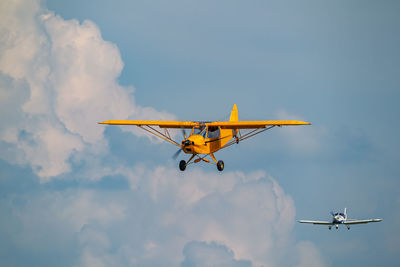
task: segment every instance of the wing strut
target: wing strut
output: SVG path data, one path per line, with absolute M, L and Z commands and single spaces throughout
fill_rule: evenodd
M 236 143 L 238 143 L 252 137 L 265 131 L 271 129 L 275 127 L 277 125 L 273 125 L 265 128 L 259 129 L 255 129 L 247 133 L 242 135 L 241 133 L 239 137 L 238 137 L 233 140 L 232 140 L 226 144 L 224 145 L 226 146 L 221 147 L 221 149 L 224 148 L 228 147 Z
M 171 138 L 169 133 L 167 129 L 165 127 L 165 134 L 159 131 L 148 125 L 143 126 L 141 125 L 136 125 L 140 128 L 162 139 L 179 147 L 181 147 L 181 145 L 176 142 L 176 141 Z M 145 127 L 145 126 L 148 128 L 147 130 Z

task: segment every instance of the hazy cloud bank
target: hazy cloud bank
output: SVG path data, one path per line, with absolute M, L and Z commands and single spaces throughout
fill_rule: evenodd
M 0 209 L 1 214 L 11 210 L 7 219 L 2 222 L 1 234 L 7 244 L 12 244 L 16 251 L 26 251 L 35 252 L 13 261 L 20 263 L 27 261 L 38 262 L 38 258 L 48 265 L 52 264 L 51 258 L 45 258 L 48 254 L 62 259 L 69 258 L 62 262 L 83 266 L 187 266 L 205 266 L 209 264 L 224 266 L 324 266 L 324 261 L 317 248 L 311 242 L 296 242 L 293 231 L 295 211 L 293 200 L 282 189 L 275 180 L 264 172 L 243 173 L 239 172 L 228 172 L 222 173 L 208 172 L 195 168 L 184 173 L 161 166 L 151 170 L 142 166 L 136 166 L 131 170 L 136 176 L 127 177 L 131 187 L 119 190 L 66 189 L 61 191 L 43 190 L 39 193 L 33 193 L 10 196 L 8 201 L 2 202 Z M 11 263 L 5 260 L 5 264 Z

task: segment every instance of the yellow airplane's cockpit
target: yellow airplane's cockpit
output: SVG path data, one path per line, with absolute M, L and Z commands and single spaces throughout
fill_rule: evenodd
M 201 126 L 199 127 L 193 128 L 192 133 L 194 135 L 200 135 L 204 137 L 202 138 L 216 138 L 220 137 L 220 127 L 214 126 Z
M 207 128 L 207 138 L 216 138 L 220 137 L 220 127 L 214 126 L 210 126 L 208 127 Z
M 200 135 L 204 137 L 205 138 L 207 130 L 207 127 L 205 126 L 199 126 L 201 127 L 196 127 L 192 129 L 192 131 L 191 136 L 192 134 L 195 135 Z
M 213 152 L 211 151 L 217 147 L 220 147 L 220 140 L 221 132 L 220 127 L 216 126 L 210 126 L 202 125 L 198 127 L 193 127 L 189 136 L 190 137 L 186 137 L 186 133 L 183 132 L 185 138 L 182 142 L 181 146 L 183 151 L 188 154 L 208 154 Z

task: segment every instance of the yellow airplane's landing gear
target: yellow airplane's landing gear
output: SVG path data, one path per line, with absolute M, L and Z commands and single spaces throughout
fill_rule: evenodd
M 217 168 L 219 171 L 223 171 L 224 167 L 224 162 L 221 160 L 220 159 L 217 163 Z
M 183 171 L 186 169 L 186 164 L 185 160 L 181 160 L 179 164 L 179 168 L 182 172 Z

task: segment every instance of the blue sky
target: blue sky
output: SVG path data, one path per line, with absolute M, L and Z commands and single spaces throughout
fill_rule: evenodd
M 24 1 L 2 1 L 0 8 L 0 109 L 3 114 L 0 125 L 0 237 L 0 263 L 6 266 L 39 265 L 44 266 L 204 266 L 215 264 L 222 266 L 372 266 L 398 266 L 400 237 L 397 230 L 400 223 L 399 141 L 400 129 L 396 124 L 399 113 L 400 62 L 399 5 L 397 1 L 123 1 Z M 127 127 L 102 127 L 95 122 L 110 119 L 226 120 L 234 102 L 238 105 L 240 120 L 298 119 L 313 122 L 312 126 L 278 128 L 218 153 L 216 158 L 225 160 L 225 170 L 220 174 L 212 165 L 192 165 L 183 174 L 177 170 L 177 162 L 171 159 L 176 147 L 149 139 L 140 131 Z M 351 218 L 385 218 L 381 223 L 329 231 L 325 228 L 295 224 L 296 219 L 329 219 L 330 210 L 341 211 L 346 206 Z

